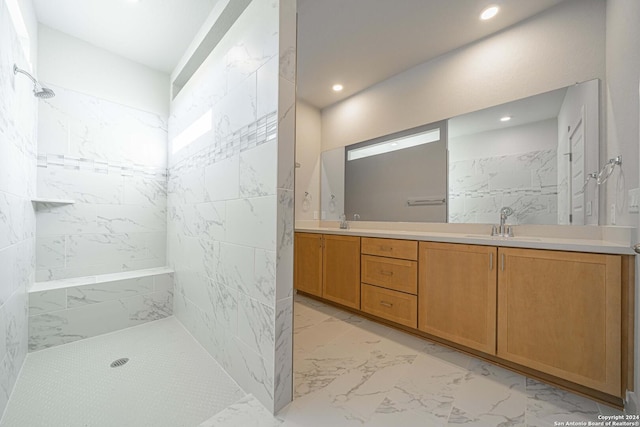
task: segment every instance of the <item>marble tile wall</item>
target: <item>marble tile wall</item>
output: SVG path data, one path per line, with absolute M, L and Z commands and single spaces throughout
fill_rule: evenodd
M 117 274 L 110 276 L 112 280 L 97 283 L 43 290 L 37 290 L 37 285 L 29 294 L 29 351 L 35 351 L 107 333 L 170 316 L 173 312 L 173 273 L 162 272 L 157 274 L 147 274 L 141 277 L 130 277 L 119 279 Z
M 33 96 L 31 82 L 24 76 L 13 76 L 13 66 L 15 62 L 21 69 L 29 67 L 10 17 L 5 1 L 0 0 L 0 419 L 4 411 L 27 353 L 27 290 L 34 280 L 35 236 L 35 216 L 30 200 L 35 195 L 36 175 L 36 135 L 37 101 Z
M 39 198 L 67 199 L 74 200 L 75 204 L 38 203 L 36 215 L 37 281 L 51 280 L 148 268 L 166 265 L 166 198 L 167 130 L 166 119 L 156 115 L 49 84 L 57 97 L 41 102 L 38 124 L 37 192 Z
M 269 409 L 274 411 L 289 403 L 292 395 L 292 355 L 293 197 L 295 90 L 295 0 L 254 0 L 247 8 L 172 103 L 169 121 L 168 248 L 168 264 L 175 272 L 174 313 L 191 333 L 246 391 L 253 394 Z M 172 139 L 211 110 L 211 130 L 174 154 Z
M 557 224 L 558 194 L 556 150 L 541 150 L 519 154 L 449 162 L 449 222 L 458 223 L 499 223 L 499 211 L 504 206 L 510 206 L 514 212 L 507 222 L 511 224 Z

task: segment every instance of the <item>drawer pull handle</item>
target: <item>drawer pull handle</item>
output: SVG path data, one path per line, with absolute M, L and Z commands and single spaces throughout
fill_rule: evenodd
M 393 305 L 392 303 L 384 301 L 380 301 L 380 305 L 391 308 Z
M 382 275 L 389 276 L 393 276 L 393 271 L 380 271 L 381 276 Z
M 393 249 L 393 247 L 385 246 L 381 246 L 380 249 L 382 251 L 392 251 Z

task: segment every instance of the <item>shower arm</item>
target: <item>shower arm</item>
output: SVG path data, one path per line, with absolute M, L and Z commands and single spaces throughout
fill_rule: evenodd
M 38 84 L 37 80 L 29 73 L 17 67 L 18 66 L 14 64 L 13 70 L 14 72 L 14 74 L 21 73 L 25 75 L 30 78 L 32 82 L 36 85 Z

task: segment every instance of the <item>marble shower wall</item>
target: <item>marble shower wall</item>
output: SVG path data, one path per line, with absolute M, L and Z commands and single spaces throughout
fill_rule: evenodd
M 44 281 L 166 266 L 166 164 L 167 127 L 166 119 L 157 115 L 52 85 L 48 85 L 56 92 L 56 97 L 42 102 L 39 111 L 37 175 L 37 192 L 39 198 L 67 199 L 74 200 L 75 204 L 38 203 L 36 215 L 37 226 L 36 249 L 37 270 L 36 281 Z
M 172 315 L 173 301 L 173 274 L 169 268 L 159 268 L 117 273 L 79 279 L 65 279 L 47 282 L 34 286 L 29 293 L 29 352 L 92 337 L 167 317 Z
M 557 224 L 557 202 L 558 194 L 556 149 L 550 149 L 510 155 L 455 161 L 449 163 L 449 222 L 460 223 L 499 223 L 499 212 L 502 206 L 511 206 L 515 213 L 509 218 L 508 223 L 515 224 Z
M 169 121 L 170 160 L 168 194 L 168 264 L 175 272 L 174 313 L 192 334 L 227 371 L 245 391 L 252 393 L 269 409 L 276 411 L 288 403 L 292 395 L 293 195 L 295 94 L 295 0 L 253 0 L 172 103 Z M 173 153 L 172 143 L 189 125 L 204 117 L 211 129 L 187 146 Z
M 35 217 L 30 199 L 35 195 L 36 177 L 36 135 L 37 101 L 32 92 L 32 83 L 23 75 L 14 76 L 13 71 L 14 62 L 21 68 L 27 68 L 27 62 L 4 0 L 0 0 L 0 419 L 4 411 L 27 353 L 27 290 L 34 280 L 35 228 Z

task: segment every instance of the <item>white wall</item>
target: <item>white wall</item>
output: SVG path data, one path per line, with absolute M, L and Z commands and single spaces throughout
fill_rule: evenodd
M 296 162 L 300 164 L 295 173 L 295 220 L 314 220 L 314 212 L 319 212 L 320 200 L 320 159 L 321 137 L 321 114 L 318 109 L 298 99 L 296 107 Z M 308 204 L 304 202 L 305 192 L 309 193 L 310 200 Z
M 617 173 L 612 178 L 606 188 L 607 206 L 616 205 L 616 224 L 639 227 L 638 214 L 627 214 L 627 201 L 623 199 L 628 189 L 636 188 L 639 184 L 639 130 L 638 119 L 640 114 L 639 99 L 640 59 L 640 3 L 636 0 L 607 0 L 607 43 L 606 48 L 607 70 L 606 93 L 607 139 L 606 154 L 607 158 L 619 155 L 623 156 L 624 181 L 620 181 L 621 187 L 619 191 L 615 190 L 618 184 Z M 635 331 L 640 330 L 638 307 L 640 307 L 640 257 L 636 256 L 636 302 L 636 318 Z M 636 338 L 635 361 L 635 384 L 636 396 L 640 388 L 640 353 L 638 347 L 639 343 Z M 606 208 L 607 223 L 611 223 L 610 210 Z M 640 242 L 640 232 L 638 234 L 634 243 Z
M 0 419 L 4 411 L 27 353 L 28 321 L 28 290 L 34 280 L 35 264 L 35 217 L 31 199 L 35 197 L 36 175 L 36 136 L 37 100 L 33 95 L 31 82 L 24 74 L 13 75 L 13 63 L 25 68 L 30 59 L 25 57 L 22 42 L 10 18 L 6 2 L 0 0 Z M 21 10 L 25 21 L 34 21 L 29 1 L 21 1 L 20 6 L 30 6 Z M 34 27 L 26 23 L 29 42 L 35 38 Z M 30 55 L 35 55 L 36 51 L 32 50 Z
M 606 97 L 607 139 L 606 156 L 601 159 L 601 165 L 608 159 L 621 155 L 623 162 L 622 169 L 625 176 L 620 176 L 619 169 L 614 173 L 606 184 L 606 211 L 607 224 L 612 224 L 611 207 L 615 206 L 615 224 L 620 225 L 638 226 L 638 214 L 628 214 L 628 190 L 640 186 L 639 175 L 639 145 L 638 136 L 639 132 L 638 117 L 639 106 L 638 91 L 640 71 L 640 3 L 636 0 L 608 0 L 607 5 L 607 34 L 606 57 L 607 64 Z
M 38 62 L 39 78 L 42 82 L 59 86 L 107 100 L 164 116 L 168 116 L 169 106 L 169 75 L 137 63 L 46 26 L 40 24 L 38 37 L 39 49 Z
M 322 111 L 322 151 L 370 139 L 401 130 L 444 119 L 532 95 L 567 86 L 576 82 L 605 77 L 605 3 L 600 0 L 573 0 L 562 4 L 507 30 L 410 69 Z

